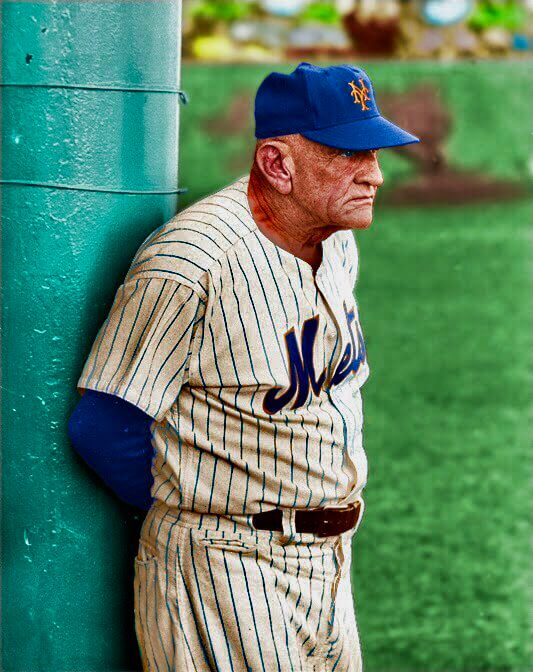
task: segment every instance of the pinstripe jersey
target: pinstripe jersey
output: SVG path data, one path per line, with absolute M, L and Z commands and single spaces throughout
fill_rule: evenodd
M 152 440 L 154 448 L 152 496 L 172 508 L 227 515 L 249 514 L 275 507 L 335 506 L 358 499 L 366 481 L 367 469 L 362 440 L 363 411 L 360 389 L 370 373 L 354 293 L 358 267 L 357 249 L 352 231 L 338 231 L 323 241 L 323 259 L 315 275 L 310 265 L 276 245 L 259 230 L 252 216 L 247 196 L 248 175 L 185 209 L 152 233 L 139 248 L 94 343 L 77 385 L 122 397 L 153 417 Z

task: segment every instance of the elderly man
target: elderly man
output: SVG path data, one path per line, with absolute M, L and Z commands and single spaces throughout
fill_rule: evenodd
M 346 65 L 321 68 L 303 62 L 290 74 L 271 73 L 258 88 L 255 109 L 257 144 L 251 173 L 189 207 L 154 232 L 139 249 L 94 344 L 77 385 L 87 390 L 69 422 L 70 437 L 79 453 L 124 500 L 149 509 L 142 527 L 135 567 L 135 623 L 144 669 L 186 671 L 361 670 L 362 664 L 350 580 L 351 544 L 362 515 L 367 468 L 362 442 L 363 415 L 360 388 L 370 374 L 354 291 L 358 268 L 357 250 L 352 230 L 370 227 L 374 197 L 383 181 L 376 150 L 419 141 L 380 116 L 370 80 L 363 70 Z

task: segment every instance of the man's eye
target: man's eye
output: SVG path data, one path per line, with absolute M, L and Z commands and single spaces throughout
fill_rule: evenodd
M 378 152 L 378 150 L 373 149 L 375 150 L 342 150 L 340 154 L 340 156 L 347 157 L 351 157 L 356 155 L 360 155 L 362 156 L 366 155 L 377 156 Z

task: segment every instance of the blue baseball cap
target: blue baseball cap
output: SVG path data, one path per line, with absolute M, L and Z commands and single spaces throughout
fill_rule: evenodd
M 336 148 L 359 151 L 406 145 L 419 142 L 418 138 L 382 117 L 376 102 L 371 81 L 365 71 L 360 68 L 344 64 L 322 68 L 303 61 L 289 75 L 272 71 L 260 84 L 255 99 L 255 116 L 256 126 L 255 137 L 259 139 L 294 134 L 300 134 L 313 141 Z

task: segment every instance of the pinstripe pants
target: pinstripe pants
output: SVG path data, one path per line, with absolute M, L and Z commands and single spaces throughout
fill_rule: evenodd
M 144 671 L 203 672 L 207 671 L 300 672 L 362 672 L 362 663 L 350 581 L 351 547 L 354 529 L 334 537 L 321 538 L 309 533 L 297 533 L 287 536 L 280 532 L 256 530 L 251 526 L 251 516 L 219 516 L 183 511 L 171 511 L 158 501 L 147 514 L 141 531 L 138 554 L 134 561 L 134 591 L 135 629 Z

